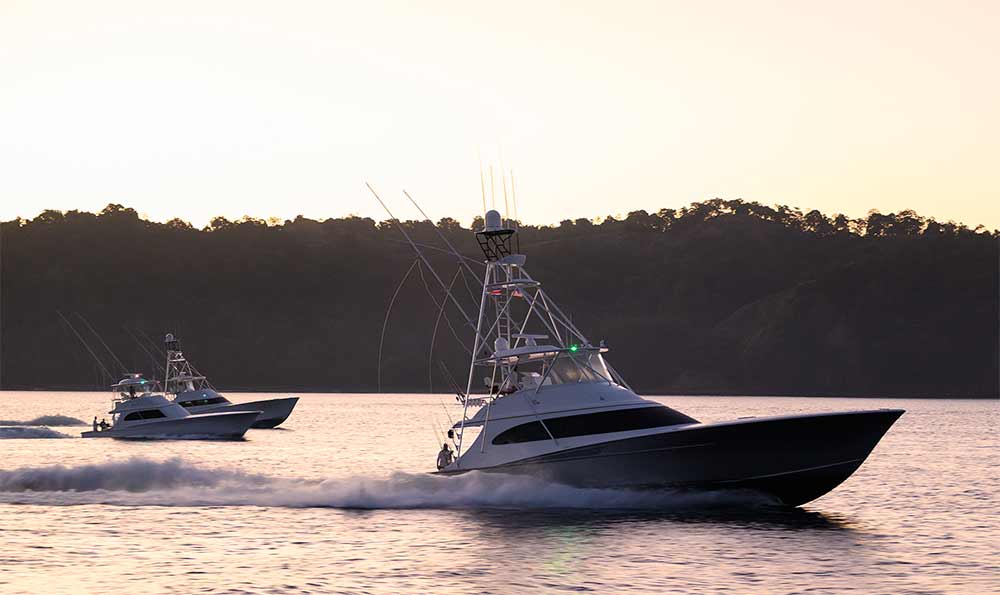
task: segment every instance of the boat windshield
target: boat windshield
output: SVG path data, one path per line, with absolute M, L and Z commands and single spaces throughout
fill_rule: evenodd
M 576 354 L 562 353 L 553 358 L 519 367 L 518 372 L 518 380 L 522 388 L 536 388 L 540 383 L 542 386 L 577 383 L 608 382 L 612 378 L 600 353 L 580 353 Z

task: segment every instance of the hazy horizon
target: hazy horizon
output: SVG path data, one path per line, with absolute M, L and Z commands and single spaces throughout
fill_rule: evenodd
M 996 157 L 1000 152 L 1000 79 L 991 75 L 1000 44 L 992 30 L 1000 4 L 935 2 L 818 4 L 779 2 L 766 5 L 732 2 L 591 4 L 517 3 L 500 8 L 456 2 L 417 6 L 391 0 L 347 6 L 317 2 L 278 6 L 230 2 L 145 4 L 104 0 L 84 4 L 64 2 L 6 3 L 0 10 L 2 86 L 0 97 L 0 157 L 6 165 L 0 219 L 30 218 L 45 209 L 98 211 L 109 203 L 126 204 L 156 221 L 179 217 L 202 227 L 212 217 L 383 217 L 362 183 L 368 179 L 407 219 L 419 216 L 398 193 L 407 188 L 433 217 L 450 216 L 466 223 L 482 210 L 478 164 L 495 167 L 497 201 L 503 198 L 499 170 L 515 170 L 520 219 L 538 223 L 680 206 L 720 196 L 863 217 L 870 208 L 886 213 L 909 209 L 939 220 L 1000 228 Z

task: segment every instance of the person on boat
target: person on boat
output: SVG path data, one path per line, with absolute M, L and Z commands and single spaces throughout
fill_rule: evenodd
M 99 424 L 101 431 L 104 431 L 111 427 L 110 426 L 106 420 L 103 417 Z
M 134 385 L 130 385 L 129 388 L 130 397 L 133 398 L 135 398 L 136 394 Z
M 448 466 L 454 461 L 454 453 L 448 443 L 444 443 L 441 450 L 438 455 L 437 460 L 437 469 L 440 470 Z
M 95 416 L 93 420 L 93 431 L 95 432 L 99 431 L 99 425 L 96 416 Z

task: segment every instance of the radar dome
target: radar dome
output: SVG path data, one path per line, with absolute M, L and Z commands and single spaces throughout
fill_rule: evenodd
M 497 231 L 503 228 L 502 218 L 499 212 L 495 210 L 490 210 L 486 212 L 485 219 L 485 231 Z

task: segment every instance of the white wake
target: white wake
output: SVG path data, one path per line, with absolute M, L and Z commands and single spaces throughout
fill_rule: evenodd
M 531 478 L 473 472 L 457 476 L 438 476 L 427 474 L 396 473 L 386 478 L 356 477 L 325 480 L 283 479 L 234 471 L 204 468 L 176 459 L 163 461 L 133 458 L 125 461 L 73 467 L 51 466 L 0 471 L 0 503 L 63 505 L 90 504 L 178 506 L 206 506 L 324 507 L 364 509 L 460 508 L 579 509 L 674 509 L 763 504 L 772 503 L 766 497 L 750 492 L 707 492 L 637 491 L 577 488 Z
M 76 426 L 89 425 L 84 421 L 73 417 L 57 414 L 51 415 L 40 416 L 34 419 L 25 421 L 11 420 L 0 420 L 0 426 Z
M 63 438 L 71 438 L 72 436 L 44 427 L 14 426 L 16 427 L 0 427 L 0 439 L 40 439 Z

